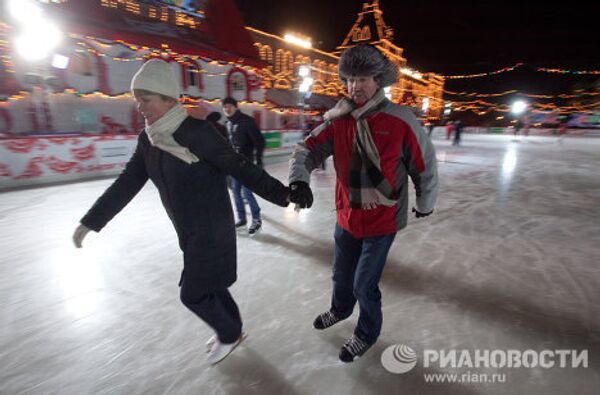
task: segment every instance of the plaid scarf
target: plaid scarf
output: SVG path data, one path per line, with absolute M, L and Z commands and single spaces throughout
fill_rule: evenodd
M 399 196 L 398 191 L 394 191 L 392 187 L 382 174 L 381 169 L 379 152 L 372 138 L 366 117 L 384 107 L 389 102 L 385 96 L 384 91 L 381 89 L 376 92 L 374 96 L 362 106 L 357 109 L 355 103 L 346 97 L 338 102 L 335 107 L 324 115 L 324 119 L 328 122 L 345 115 L 350 114 L 356 121 L 356 132 L 352 150 L 349 180 L 349 200 L 351 208 L 361 208 L 370 209 L 377 205 L 392 206 L 396 204 Z

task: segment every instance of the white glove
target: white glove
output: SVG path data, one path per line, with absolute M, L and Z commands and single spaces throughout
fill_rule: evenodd
M 89 228 L 82 224 L 80 224 L 76 229 L 73 235 L 73 241 L 77 249 L 82 247 L 82 242 L 85 237 L 90 230 Z

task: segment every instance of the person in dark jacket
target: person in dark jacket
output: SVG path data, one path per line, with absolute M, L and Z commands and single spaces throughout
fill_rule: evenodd
M 253 118 L 243 113 L 238 109 L 236 100 L 230 97 L 223 99 L 223 112 L 226 116 L 228 120 L 226 124 L 231 144 L 235 151 L 246 157 L 251 162 L 256 161 L 257 166 L 263 167 L 263 152 L 266 144 L 263 136 Z M 241 181 L 232 176 L 231 186 L 238 216 L 238 220 L 235 225 L 237 229 L 243 227 L 247 224 L 244 202 L 245 199 L 249 204 L 252 217 L 252 222 L 248 230 L 250 235 L 254 235 L 260 230 L 262 225 L 260 213 L 260 208 L 250 189 Z
M 457 119 L 454 123 L 454 139 L 452 145 L 456 145 L 456 146 L 460 145 L 462 132 L 463 132 L 463 125 L 461 121 Z
M 76 247 L 80 248 L 84 238 L 90 230 L 98 232 L 131 201 L 149 179 L 156 185 L 164 207 L 175 228 L 184 259 L 184 264 L 180 282 L 180 295 L 182 303 L 217 332 L 209 341 L 210 352 L 207 359 L 212 365 L 226 357 L 243 339 L 241 317 L 237 306 L 228 289 L 236 280 L 236 238 L 232 209 L 226 185 L 226 174 L 234 176 L 265 199 L 283 207 L 288 205 L 289 189 L 234 150 L 209 122 L 188 117 L 184 107 L 177 100 L 180 94 L 178 81 L 167 63 L 159 60 L 149 60 L 133 77 L 131 88 L 146 125 L 144 130 L 140 133 L 135 151 L 122 173 L 94 204 L 82 219 L 73 236 Z

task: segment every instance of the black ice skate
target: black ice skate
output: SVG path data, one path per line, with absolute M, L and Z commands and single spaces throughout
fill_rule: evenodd
M 321 314 L 314 319 L 313 325 L 315 329 L 322 330 L 327 328 L 343 320 L 343 319 L 336 316 L 330 311 Z
M 251 236 L 255 235 L 261 230 L 262 222 L 261 220 L 253 220 L 251 225 L 249 228 L 248 232 Z
M 348 363 L 352 362 L 357 359 L 365 353 L 371 346 L 359 338 L 355 335 L 351 335 L 353 336 L 345 342 L 340 351 L 339 358 L 342 362 Z

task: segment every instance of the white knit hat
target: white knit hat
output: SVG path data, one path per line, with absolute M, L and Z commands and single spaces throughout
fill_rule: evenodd
M 131 84 L 131 89 L 132 93 L 136 89 L 140 89 L 178 99 L 181 93 L 180 84 L 171 69 L 170 64 L 158 59 L 151 59 L 144 64 L 137 72 L 132 79 Z

